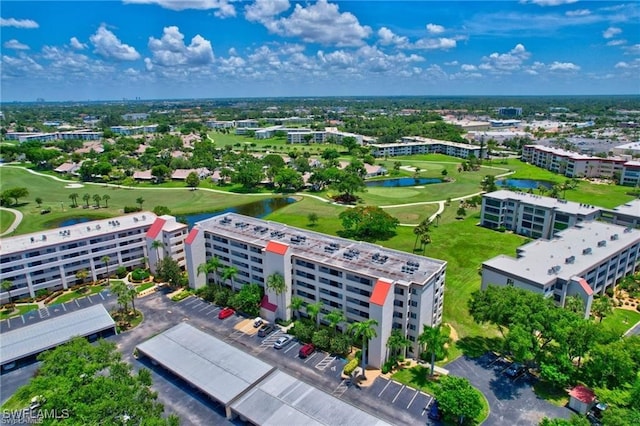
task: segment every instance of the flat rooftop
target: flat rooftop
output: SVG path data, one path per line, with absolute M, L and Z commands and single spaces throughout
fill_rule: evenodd
M 601 158 L 588 155 L 582 154 L 572 151 L 565 150 L 560 148 L 551 147 L 543 145 L 526 145 L 525 148 L 532 148 L 538 151 L 544 152 L 563 157 L 570 158 L 576 160 L 602 160 Z
M 519 258 L 501 255 L 484 262 L 483 266 L 516 274 L 530 281 L 543 285 L 553 282 L 558 277 L 567 280 L 573 276 L 581 276 L 594 266 L 608 258 L 640 241 L 640 234 L 639 230 L 601 222 L 586 222 L 558 233 L 554 239 L 550 240 L 539 239 L 518 248 Z
M 235 240 L 239 240 L 264 249 L 270 240 L 289 245 L 294 256 L 314 262 L 318 262 L 378 278 L 387 278 L 405 285 L 411 283 L 424 284 L 446 265 L 446 261 L 411 254 L 382 247 L 374 244 L 346 239 L 292 227 L 280 223 L 272 222 L 232 213 L 228 213 L 196 223 L 195 227 Z
M 186 381 L 195 386 L 218 401 L 226 406 L 237 397 L 244 393 L 275 368 L 264 362 L 212 336 L 185 323 L 181 323 L 137 346 L 138 350 Z
M 616 207 L 611 211 L 622 214 L 635 217 L 640 217 L 640 199 L 635 199 Z
M 115 323 L 103 305 L 100 304 L 52 318 L 46 321 L 5 332 L 0 335 L 0 363 L 4 364 L 37 354 L 65 343 L 77 336 L 85 337 L 115 327 Z
M 125 231 L 147 225 L 151 226 L 154 222 L 156 218 L 156 214 L 146 211 L 110 219 L 96 220 L 34 233 L 5 238 L 0 239 L 0 249 L 3 254 L 13 253 L 28 250 L 37 249 L 66 242 L 70 242 L 87 238 L 105 235 L 119 231 Z M 82 199 L 77 201 L 82 204 Z M 81 210 L 77 213 L 81 216 Z
M 268 376 L 231 405 L 232 410 L 256 425 L 338 425 L 361 426 L 381 426 L 390 424 L 340 399 L 330 395 L 281 371 L 275 371 Z
M 402 142 L 398 142 L 386 144 L 370 144 L 370 145 L 378 148 L 391 147 L 414 146 L 429 145 L 443 145 L 456 147 L 460 148 L 471 149 L 480 149 L 480 146 L 469 144 L 434 139 L 417 136 L 407 136 L 402 138 Z
M 499 190 L 489 193 L 483 195 L 485 197 L 503 200 L 514 200 L 533 205 L 557 210 L 564 213 L 580 215 L 589 215 L 602 210 L 601 207 L 543 196 L 529 193 L 506 190 Z

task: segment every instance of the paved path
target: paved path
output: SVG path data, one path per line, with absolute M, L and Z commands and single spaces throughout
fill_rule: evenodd
M 2 210 L 8 211 L 14 214 L 15 216 L 13 223 L 8 227 L 6 231 L 0 233 L 0 237 L 11 233 L 14 232 L 21 222 L 23 218 L 23 213 L 15 209 L 0 207 L 1 211 Z

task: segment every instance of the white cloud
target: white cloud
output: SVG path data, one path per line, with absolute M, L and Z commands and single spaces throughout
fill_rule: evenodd
M 369 72 L 377 73 L 409 71 L 414 63 L 425 61 L 423 57 L 414 54 L 408 55 L 401 53 L 393 55 L 387 54 L 375 46 L 370 46 L 366 45 L 354 51 L 350 50 L 339 50 L 328 53 L 321 51 L 317 51 L 317 57 L 323 66 L 334 70 L 346 70 L 353 73 L 362 74 Z
M 554 61 L 553 63 L 549 65 L 549 70 L 552 71 L 579 71 L 581 67 L 577 65 L 570 62 L 562 62 Z
M 70 45 L 73 49 L 80 50 L 84 50 L 86 47 L 87 49 L 87 44 L 81 42 L 75 37 L 71 37 L 70 41 Z
M 627 43 L 627 40 L 621 39 L 615 39 L 617 40 L 612 40 L 606 43 L 607 46 L 618 46 L 623 45 Z
M 2 77 L 29 77 L 44 70 L 44 68 L 32 58 L 21 52 L 18 56 L 14 56 L 2 55 L 2 64 L 1 73 Z
M 314 4 L 305 7 L 297 3 L 290 16 L 276 19 L 267 12 L 281 13 L 284 9 L 285 2 L 278 2 L 278 7 L 270 9 L 261 2 L 254 3 L 247 11 L 253 20 L 260 22 L 271 32 L 282 36 L 295 37 L 309 43 L 317 43 L 325 45 L 334 45 L 339 47 L 348 46 L 359 46 L 363 44 L 363 39 L 369 37 L 372 32 L 371 27 L 361 25 L 356 16 L 348 12 L 340 13 L 338 5 L 329 3 L 325 0 L 319 0 Z
M 271 31 L 275 31 L 275 28 L 269 27 L 274 24 L 274 18 L 290 8 L 289 0 L 256 0 L 253 4 L 245 6 L 245 17 L 248 21 L 261 23 L 267 27 Z
M 475 71 L 478 69 L 475 65 L 469 64 L 462 64 L 461 66 L 461 70 L 464 71 L 468 72 L 471 71 Z
M 185 65 L 190 66 L 203 66 L 212 63 L 214 59 L 214 53 L 210 42 L 199 35 L 194 36 L 189 45 L 185 45 L 184 40 L 184 36 L 176 26 L 164 27 L 162 39 L 157 39 L 153 37 L 149 38 L 148 46 L 152 53 L 152 58 L 151 60 L 153 64 L 168 67 Z
M 456 60 L 448 62 L 444 62 L 444 65 L 451 66 L 455 66 L 459 65 L 459 62 Z
M 479 66 L 480 69 L 497 72 L 508 72 L 520 69 L 524 61 L 530 57 L 530 53 L 526 51 L 525 47 L 521 44 L 517 44 L 514 48 L 507 53 L 502 53 L 502 54 L 495 52 L 488 56 L 483 58 L 484 63 Z
M 426 25 L 426 30 L 427 28 L 428 33 L 433 34 L 440 34 L 444 32 L 445 30 L 445 28 L 443 26 L 431 23 L 430 23 Z
M 638 58 L 633 61 L 629 62 L 622 61 L 617 63 L 614 68 L 623 69 L 640 69 L 640 58 Z
M 11 39 L 3 43 L 3 47 L 7 49 L 22 50 L 28 50 L 30 49 L 28 45 L 22 43 L 15 39 Z
M 49 61 L 47 69 L 51 76 L 62 79 L 72 76 L 84 79 L 88 75 L 94 75 L 109 73 L 113 71 L 113 67 L 105 65 L 105 63 L 101 61 L 91 59 L 86 55 L 75 52 L 67 48 L 63 48 L 52 46 L 44 46 L 42 50 L 42 57 Z
M 610 27 L 605 30 L 602 34 L 605 39 L 609 39 L 614 37 L 622 32 L 623 31 L 619 28 L 615 27 Z
M 571 17 L 580 17 L 587 16 L 591 15 L 591 11 L 587 9 L 577 9 L 579 10 L 567 11 L 565 14 L 566 16 Z
M 635 55 L 636 55 L 640 54 L 640 44 L 636 44 L 634 45 L 628 46 L 624 48 L 626 54 Z
M 521 0 L 520 3 L 525 4 L 535 4 L 541 6 L 557 6 L 561 5 L 570 4 L 577 2 L 579 0 Z
M 456 40 L 452 38 L 440 38 L 428 39 L 424 38 L 426 39 L 421 39 L 415 42 L 412 47 L 418 49 L 433 50 L 440 49 L 445 50 L 453 48 L 457 46 Z
M 124 4 L 156 4 L 164 8 L 177 11 L 180 11 L 188 9 L 205 10 L 216 10 L 215 15 L 221 18 L 232 17 L 236 16 L 236 12 L 235 7 L 231 4 L 229 0 L 124 0 Z
M 0 18 L 0 27 L 12 27 L 26 29 L 32 29 L 39 28 L 39 24 L 35 21 L 30 19 L 26 19 L 4 18 Z
M 115 34 L 108 30 L 103 23 L 94 34 L 90 36 L 90 40 L 95 48 L 94 52 L 106 59 L 112 59 L 120 61 L 131 61 L 139 59 L 140 55 L 135 48 L 121 42 L 115 35 Z
M 403 46 L 407 45 L 408 41 L 407 37 L 397 35 L 391 30 L 385 27 L 383 27 L 378 30 L 377 36 L 378 34 L 380 44 L 384 46 L 390 45 Z

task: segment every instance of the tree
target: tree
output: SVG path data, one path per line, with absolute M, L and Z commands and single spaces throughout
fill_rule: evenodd
M 102 198 L 99 194 L 95 194 L 93 197 L 94 203 L 95 201 L 95 206 L 99 208 L 100 206 L 100 202 L 102 199 Z
M 106 271 L 107 287 L 109 284 L 109 264 L 110 260 L 111 260 L 109 256 L 103 256 L 101 259 L 101 260 L 105 265 Z
M 161 240 L 153 240 L 150 247 L 156 251 L 156 261 L 160 260 L 160 254 L 159 250 L 165 246 Z
M 72 207 L 78 207 L 78 205 L 77 200 L 78 202 L 79 194 L 77 193 L 71 193 L 68 198 L 72 201 Z
M 140 197 L 138 197 L 137 199 L 136 197 L 136 202 L 142 210 L 143 203 L 145 202 L 144 198 Z
M 307 312 L 307 313 L 311 319 L 315 324 L 317 329 L 319 326 L 319 313 L 320 313 L 323 306 L 323 303 L 320 301 L 317 302 L 312 304 L 307 304 L 305 308 Z
M 307 217 L 309 224 L 311 227 L 315 227 L 316 226 L 319 219 L 318 213 L 312 212 L 310 213 L 309 213 Z
M 133 315 L 136 315 L 135 301 L 136 295 L 137 297 L 137 292 L 134 286 L 130 284 L 127 287 L 127 294 L 130 298 L 131 303 L 133 312 Z
M 260 183 L 264 177 L 264 172 L 261 163 L 253 159 L 245 159 L 236 166 L 236 171 L 232 177 L 232 182 L 240 184 L 246 189 L 252 189 Z
M 82 198 L 83 198 L 83 201 L 85 201 L 87 209 L 89 206 L 89 202 L 91 199 L 91 195 L 87 193 L 85 193 Z
M 357 146 L 358 148 L 358 142 L 356 138 L 351 136 L 347 136 L 342 138 L 341 143 L 345 149 L 349 152 L 353 151 Z
M 198 265 L 197 269 L 197 273 L 199 276 L 202 272 L 206 276 L 211 273 L 215 274 L 214 275 L 214 284 L 219 280 L 217 280 L 218 270 L 222 265 L 220 261 L 217 257 L 213 256 L 204 263 Z M 208 283 L 208 277 L 207 279 L 207 285 Z
M 43 200 L 41 197 L 37 197 L 36 196 L 35 201 L 37 204 L 39 209 L 41 207 Z
M 404 357 L 405 350 L 411 345 L 411 341 L 407 337 L 402 334 L 401 330 L 397 329 L 393 329 L 390 335 L 387 340 L 386 345 L 388 349 L 389 353 L 388 360 L 392 359 L 396 359 L 396 355 L 400 355 Z
M 162 259 L 158 263 L 156 267 L 156 276 L 165 282 L 169 284 L 170 287 L 175 288 L 181 285 L 183 281 L 183 276 L 182 271 L 177 261 L 174 260 L 171 256 L 167 256 Z
M 479 415 L 482 410 L 482 405 L 480 393 L 472 387 L 468 380 L 464 378 L 452 376 L 443 376 L 440 380 L 440 386 L 436 389 L 435 394 L 438 402 L 438 406 L 442 413 L 444 418 L 453 423 L 461 423 L 466 419 L 472 420 Z
M 431 360 L 430 375 L 433 376 L 435 368 L 435 364 L 436 358 L 444 357 L 445 351 L 445 346 L 450 340 L 448 335 L 444 334 L 441 325 L 430 327 L 424 323 L 423 328 L 423 332 L 418 336 L 418 341 L 422 347 L 424 352 L 430 354 Z
M 345 167 L 345 170 L 336 170 L 335 174 L 335 178 L 330 186 L 340 193 L 337 199 L 346 203 L 353 203 L 356 199 L 355 192 L 359 192 L 364 190 L 366 186 L 365 185 L 364 180 L 359 171 L 352 168 L 348 170 Z
M 153 212 L 158 216 L 169 215 L 171 214 L 171 210 L 166 206 L 158 205 L 153 208 Z
M 105 208 L 108 208 L 108 202 L 110 199 L 111 198 L 110 195 L 106 194 L 102 196 L 102 198 L 105 204 Z
M 366 348 L 368 341 L 376 337 L 377 335 L 376 327 L 378 326 L 378 322 L 374 319 L 368 319 L 364 321 L 351 323 L 348 328 L 349 333 L 356 339 L 362 339 L 362 345 L 361 366 L 364 378 L 366 378 L 365 370 L 367 358 Z
M 462 206 L 461 206 L 457 209 L 456 214 L 456 216 L 459 218 L 466 216 L 466 209 Z
M 10 188 L 4 191 L 3 192 L 3 196 L 7 198 L 12 198 L 15 200 L 14 204 L 18 204 L 19 200 L 19 198 L 23 198 L 29 196 L 29 192 L 27 188 L 21 187 L 17 187 L 15 188 Z
M 483 179 L 481 183 L 482 190 L 486 192 L 491 192 L 496 191 L 497 187 L 496 185 L 495 176 L 491 175 L 486 175 Z
M 151 175 L 155 177 L 157 183 L 160 183 L 171 176 L 171 169 L 165 165 L 163 164 L 158 164 L 160 165 L 156 165 L 151 168 Z
M 121 306 L 121 310 L 125 312 L 127 311 L 129 300 L 130 302 L 130 296 L 128 288 L 126 284 L 123 281 L 117 280 L 111 284 L 111 290 L 116 296 L 118 304 Z
M 235 287 L 234 286 L 234 281 L 233 283 L 234 278 L 238 275 L 238 271 L 236 267 L 232 266 L 228 266 L 223 269 L 222 274 L 222 280 L 225 281 L 229 281 L 231 288 Z
M 81 269 L 77 271 L 75 275 L 78 280 L 82 283 L 84 283 L 87 278 L 89 277 L 89 272 L 85 269 Z
M 389 238 L 395 234 L 395 228 L 399 225 L 399 220 L 385 212 L 384 210 L 376 206 L 359 206 L 345 210 L 339 214 L 339 218 L 342 222 L 345 232 L 348 236 L 370 241 Z
M 12 298 L 11 294 L 11 290 L 13 286 L 13 282 L 9 280 L 4 280 L 0 283 L 0 287 L 3 292 L 7 292 L 8 294 L 8 303 L 11 303 Z
M 277 173 L 274 178 L 274 183 L 280 191 L 289 190 L 296 191 L 304 186 L 304 182 L 302 176 L 298 171 L 288 168 L 281 168 Z
M 343 311 L 339 309 L 335 309 L 330 312 L 323 317 L 329 322 L 329 327 L 332 331 L 331 335 L 335 336 L 338 325 L 343 322 L 347 320 L 345 316 Z
M 304 306 L 305 303 L 303 299 L 297 296 L 293 296 L 290 303 L 289 307 L 293 310 L 295 314 L 295 318 L 299 318 L 299 313 L 300 309 Z
M 580 314 L 584 313 L 584 303 L 582 299 L 577 295 L 573 295 L 575 296 L 570 296 L 565 299 L 565 308 L 572 312 L 577 313 L 575 314 Z
M 606 296 L 600 296 L 593 301 L 591 308 L 592 312 L 599 318 L 600 323 L 605 317 L 613 312 L 613 306 L 612 302 L 610 298 Z
M 266 289 L 273 291 L 276 295 L 280 295 L 286 292 L 287 288 L 287 285 L 284 278 L 280 273 L 276 272 L 268 276 L 266 282 Z
M 200 179 L 197 173 L 195 172 L 190 172 L 187 177 L 186 176 L 185 182 L 187 186 L 193 189 L 196 189 L 200 184 Z

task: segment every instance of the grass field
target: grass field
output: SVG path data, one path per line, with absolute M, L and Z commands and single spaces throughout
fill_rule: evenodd
M 13 222 L 15 219 L 15 215 L 12 213 L 8 211 L 4 210 L 0 210 L 0 233 L 5 232 Z
M 4 320 L 13 317 L 22 315 L 34 310 L 38 309 L 38 304 L 26 304 L 24 305 L 17 305 L 15 310 L 11 312 L 7 312 L 6 310 L 0 310 L 0 320 Z
M 612 330 L 617 334 L 622 335 L 633 326 L 640 321 L 640 312 L 626 309 L 615 308 L 611 314 L 607 315 L 602 321 L 603 326 Z

